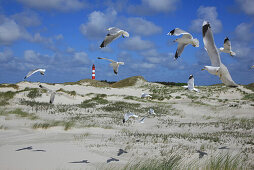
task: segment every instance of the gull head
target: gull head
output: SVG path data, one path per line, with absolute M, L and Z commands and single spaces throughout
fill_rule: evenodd
M 199 40 L 197 39 L 193 39 L 193 46 L 195 47 L 199 47 Z
M 191 75 L 190 74 L 189 79 L 192 79 L 193 77 L 193 75 Z
M 122 31 L 122 36 L 125 37 L 129 37 L 129 33 L 125 31 Z
M 222 51 L 225 49 L 222 47 L 220 47 L 219 50 Z
M 124 62 L 117 62 L 118 65 L 124 65 Z

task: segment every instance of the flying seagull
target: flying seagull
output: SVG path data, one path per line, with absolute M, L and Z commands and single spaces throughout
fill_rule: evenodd
M 232 56 L 235 56 L 237 54 L 231 50 L 231 43 L 228 37 L 227 36 L 224 40 L 224 48 L 222 47 L 219 49 L 221 52 L 228 53 Z
M 176 28 L 174 29 L 167 34 L 168 35 L 174 35 L 176 36 L 183 35 L 182 37 L 175 40 L 172 42 L 178 42 L 178 46 L 175 54 L 175 59 L 177 59 L 181 55 L 183 51 L 185 46 L 189 44 L 190 44 L 195 47 L 199 47 L 199 43 L 198 39 L 193 39 L 192 35 L 189 33 L 179 28 Z
M 118 154 L 117 152 L 117 156 L 119 156 L 123 154 L 123 153 L 127 153 L 129 152 L 122 150 L 124 149 L 119 149 Z
M 149 112 L 150 115 L 156 115 L 153 109 L 151 107 L 148 112 Z
M 33 74 L 37 72 L 40 72 L 41 75 L 45 75 L 44 74 L 46 70 L 44 69 L 35 69 L 31 71 L 23 78 L 25 79 L 29 77 Z
M 144 123 L 144 119 L 147 117 L 143 117 L 139 122 L 140 123 Z
M 55 97 L 56 91 L 54 91 L 45 87 L 41 85 L 39 85 L 39 87 L 45 89 L 49 92 L 51 93 L 50 99 L 49 103 L 52 104 L 53 104 L 54 99 Z
M 98 57 L 98 59 L 102 59 L 107 60 L 111 62 L 110 64 L 113 68 L 115 74 L 119 73 L 118 72 L 119 65 L 124 65 L 124 62 L 117 62 L 113 60 L 105 58 Z
M 141 98 L 151 98 L 152 96 L 148 94 L 144 93 L 142 93 L 141 96 Z
M 204 155 L 207 155 L 207 153 L 199 150 L 195 150 L 197 151 L 198 154 L 199 152 L 199 158 L 203 158 Z
M 129 37 L 129 33 L 125 31 L 115 27 L 112 27 L 107 29 L 108 31 L 108 33 L 103 41 L 100 46 L 100 48 L 101 48 L 105 47 L 115 39 L 119 38 L 122 34 L 123 39 L 125 37 Z
M 113 161 L 118 161 L 120 160 L 112 157 L 106 161 L 108 162 L 106 163 L 109 163 Z
M 191 91 L 194 91 L 199 92 L 199 90 L 194 87 L 194 77 L 195 76 L 191 75 L 190 74 L 189 79 L 187 84 L 189 85 L 183 87 L 185 87 L 185 88 Z
M 138 116 L 130 112 L 128 114 L 127 112 L 124 116 L 123 121 L 124 124 L 129 118 L 134 117 L 132 118 L 137 118 Z
M 236 87 L 237 85 L 232 79 L 229 72 L 227 68 L 221 61 L 219 53 L 216 46 L 214 42 L 213 34 L 211 30 L 211 26 L 210 26 L 209 22 L 205 21 L 204 20 L 202 28 L 203 36 L 203 40 L 205 48 L 210 58 L 212 66 L 206 66 L 201 70 L 206 70 L 210 73 L 216 75 L 218 75 L 220 79 L 225 85 L 233 87 Z

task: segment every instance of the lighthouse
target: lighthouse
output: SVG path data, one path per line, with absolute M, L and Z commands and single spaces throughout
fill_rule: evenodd
M 92 70 L 92 79 L 95 80 L 95 65 L 93 63 Z

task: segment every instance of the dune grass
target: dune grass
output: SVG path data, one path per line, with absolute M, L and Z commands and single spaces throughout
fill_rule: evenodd
M 32 99 L 42 96 L 42 94 L 41 94 L 39 89 L 35 88 L 31 88 L 33 89 L 30 89 L 29 93 L 27 95 L 28 98 Z
M 41 123 L 37 123 L 33 124 L 32 128 L 35 129 L 41 128 L 42 129 L 47 129 L 53 127 L 59 126 L 63 126 L 66 131 L 70 129 L 75 126 L 75 122 L 73 121 L 46 121 L 48 122 Z
M 155 159 L 157 158 L 152 159 L 140 160 L 133 160 L 135 161 L 130 162 L 121 169 L 126 170 L 133 170 L 131 169 L 139 170 L 180 170 L 184 169 L 195 170 L 197 169 L 202 170 L 240 170 L 249 169 L 245 159 L 242 155 L 238 154 L 236 155 L 232 155 L 228 153 L 218 153 L 220 154 L 213 155 L 206 159 L 202 160 L 197 160 L 199 159 L 194 158 L 190 161 L 186 161 L 182 154 L 178 153 L 171 153 L 168 155 L 166 155 L 166 158 L 160 159 Z
M 62 88 L 59 89 L 55 92 L 63 92 L 68 94 L 72 96 L 76 96 L 77 95 L 76 91 L 72 90 L 74 91 L 69 91 L 65 90 Z
M 19 89 L 19 86 L 15 84 L 0 84 L 0 88 L 13 88 L 17 90 Z
M 27 118 L 33 120 L 38 119 L 38 115 L 37 117 L 36 115 L 32 113 L 28 113 L 23 111 L 19 108 L 17 108 L 17 109 L 9 111 L 1 110 L 0 111 L 0 116 L 6 116 L 11 115 L 9 114 L 15 115 L 22 118 Z
M 0 106 L 4 106 L 9 104 L 8 101 L 14 97 L 16 93 L 17 92 L 8 91 L 6 92 L 0 92 Z
M 121 88 L 125 87 L 134 86 L 138 80 L 141 80 L 145 82 L 147 81 L 143 78 L 145 77 L 139 76 L 133 76 L 135 77 L 131 77 L 124 79 L 112 84 L 111 87 L 116 88 Z

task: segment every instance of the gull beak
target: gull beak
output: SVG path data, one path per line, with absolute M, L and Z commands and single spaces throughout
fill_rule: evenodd
M 205 70 L 206 69 L 202 68 L 201 71 Z
M 122 33 L 122 37 L 125 38 L 123 34 Z

